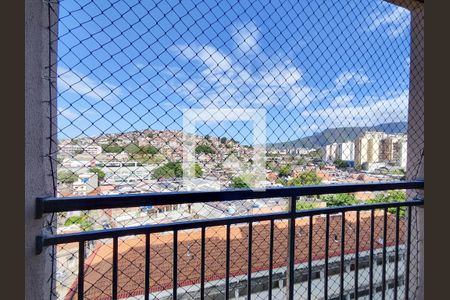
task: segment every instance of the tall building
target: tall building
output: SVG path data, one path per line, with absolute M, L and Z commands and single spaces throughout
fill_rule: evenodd
M 351 141 L 347 141 L 349 142 L 346 142 L 338 144 L 336 156 L 338 156 L 335 158 L 345 161 L 353 161 L 355 158 L 355 143 Z
M 324 148 L 324 153 L 323 160 L 326 161 L 333 161 L 337 159 L 337 155 L 338 145 L 337 143 L 333 143 L 333 144 L 326 145 Z
M 406 168 L 406 159 L 407 139 L 405 134 L 388 134 L 381 132 L 366 132 L 355 140 L 355 163 L 358 167 L 364 164 L 383 163 Z
M 395 142 L 393 146 L 393 160 L 395 164 L 395 165 L 399 166 L 404 169 L 406 168 L 407 158 L 407 143 L 406 138 L 402 138 Z
M 355 144 L 355 163 L 358 167 L 366 163 L 368 164 L 378 162 L 380 162 L 380 154 L 382 146 L 381 142 L 387 135 L 383 132 L 370 131 L 365 133 L 356 139 Z

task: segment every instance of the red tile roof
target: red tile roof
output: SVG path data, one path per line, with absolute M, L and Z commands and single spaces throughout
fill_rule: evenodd
M 124 298 L 144 294 L 145 246 L 145 237 L 137 237 L 119 241 L 118 280 L 118 298 Z M 112 243 L 99 245 L 92 255 L 86 260 L 85 281 L 85 299 L 111 299 L 112 273 Z M 150 265 L 150 287 L 152 292 L 172 289 L 172 257 L 173 233 L 151 234 Z M 178 284 L 179 288 L 200 282 L 201 230 L 192 230 L 178 232 Z M 225 278 L 225 269 L 226 229 L 223 225 L 219 227 L 211 227 L 206 230 L 205 281 L 217 280 Z M 248 232 L 248 226 L 231 226 L 230 255 L 230 276 L 234 276 L 247 274 Z M 267 221 L 253 224 L 252 263 L 252 272 L 268 270 L 269 260 L 269 243 L 270 223 Z M 287 265 L 288 224 L 285 220 L 275 222 L 274 239 L 273 268 L 279 268 Z M 296 264 L 306 262 L 308 258 L 308 240 L 309 222 L 307 218 L 296 220 Z M 315 216 L 313 226 L 312 256 L 314 260 L 324 259 L 325 227 L 325 218 L 321 216 Z M 329 257 L 340 256 L 341 215 L 331 215 L 330 220 L 329 251 Z M 355 253 L 355 232 L 356 212 L 346 213 L 346 223 L 345 254 Z M 361 212 L 360 227 L 360 245 L 359 252 L 369 250 L 370 236 L 370 212 Z M 395 245 L 395 215 L 388 214 L 387 246 Z M 377 211 L 375 215 L 375 241 L 382 239 L 383 225 L 383 212 Z M 67 294 L 66 299 L 75 299 L 77 282 L 73 282 L 72 291 Z M 405 225 L 403 219 L 400 222 L 400 232 L 404 232 Z M 375 248 L 381 248 L 382 244 L 375 242 Z M 403 243 L 404 236 L 400 234 L 400 243 Z

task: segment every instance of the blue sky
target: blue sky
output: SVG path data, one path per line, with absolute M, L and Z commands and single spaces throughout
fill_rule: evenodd
M 293 140 L 330 127 L 357 126 L 370 126 L 387 122 L 406 121 L 409 73 L 409 12 L 380 0 L 320 1 L 184 1 L 62 1 L 60 11 L 58 56 L 58 135 L 59 139 L 111 132 L 151 129 L 182 130 L 182 110 L 196 108 L 252 108 L 265 109 L 267 118 L 267 138 L 269 142 Z M 247 122 L 226 122 L 219 124 L 213 122 L 199 127 L 199 133 L 231 137 L 241 141 L 251 139 L 251 124 Z

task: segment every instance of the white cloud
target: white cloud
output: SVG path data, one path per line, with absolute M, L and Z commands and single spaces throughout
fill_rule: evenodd
M 215 48 L 209 45 L 205 46 L 194 45 L 190 46 L 185 45 L 185 46 L 172 47 L 172 53 L 179 55 L 181 54 L 186 60 L 202 64 L 207 68 L 203 71 L 205 76 L 216 75 L 227 71 L 231 68 L 232 64 L 231 59 L 225 55 Z
M 295 67 L 293 65 L 289 66 L 278 65 L 270 69 L 266 72 L 262 74 L 262 81 L 266 84 L 270 86 L 290 86 L 294 85 L 297 81 L 301 79 L 302 73 Z
M 194 65 L 198 65 L 206 67 L 197 72 L 199 76 L 184 79 L 179 76 L 171 76 L 169 83 L 173 90 L 186 100 L 204 107 L 213 105 L 217 107 L 257 107 L 269 105 L 288 106 L 307 105 L 313 100 L 311 89 L 299 83 L 302 78 L 302 71 L 290 60 L 277 58 L 273 59 L 268 58 L 263 66 L 258 69 L 249 70 L 220 51 L 211 46 L 189 45 L 191 46 L 180 46 L 172 48 L 172 53 L 180 56 Z
M 81 96 L 90 98 L 91 100 L 100 101 L 100 100 L 111 101 L 116 100 L 118 96 L 122 94 L 121 88 L 115 85 L 94 79 L 89 76 L 86 76 L 79 72 L 60 67 L 58 70 L 58 74 L 60 74 L 58 78 L 58 87 L 64 89 L 63 93 L 64 92 L 69 91 L 80 95 Z
M 409 29 L 410 21 L 409 23 L 410 12 L 406 9 L 397 6 L 396 8 L 387 12 L 374 14 L 371 18 L 372 22 L 368 28 L 369 31 L 374 31 L 380 28 L 386 28 L 386 32 L 393 38 L 400 36 L 408 27 Z
M 70 121 L 72 121 L 78 118 L 80 115 L 79 113 L 71 109 L 67 108 L 59 107 L 58 110 L 58 115 L 62 116 L 66 119 Z
M 311 118 L 316 122 L 326 125 L 328 127 L 353 126 L 371 126 L 383 123 L 406 121 L 407 119 L 408 103 L 408 93 L 404 92 L 398 96 L 390 99 L 372 99 L 367 105 L 363 105 L 340 107 L 328 107 L 320 110 L 308 111 L 303 111 L 302 116 L 306 118 Z
M 232 33 L 232 37 L 235 42 L 241 51 L 245 53 L 250 52 L 255 53 L 260 50 L 257 44 L 260 37 L 260 33 L 257 27 L 253 22 L 248 22 L 250 23 L 243 24 L 236 26 L 236 28 Z
M 336 97 L 335 97 L 331 104 L 332 107 L 339 107 L 346 106 L 350 104 L 351 104 L 351 102 L 355 97 L 352 95 L 341 95 Z
M 350 82 L 353 81 L 357 84 L 364 84 L 368 82 L 369 82 L 369 77 L 366 75 L 360 72 L 350 71 L 345 71 L 347 72 L 342 72 L 334 81 L 336 88 L 340 88 L 344 86 Z

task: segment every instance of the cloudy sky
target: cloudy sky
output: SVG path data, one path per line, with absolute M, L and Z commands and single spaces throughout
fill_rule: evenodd
M 182 130 L 182 112 L 187 109 L 230 108 L 264 109 L 266 113 L 267 137 L 270 142 L 293 140 L 327 128 L 349 126 L 369 126 L 389 122 L 406 121 L 409 73 L 409 12 L 380 0 L 302 1 L 160 1 L 84 1 L 61 1 L 59 30 L 58 61 L 58 117 L 59 138 L 146 129 L 160 129 Z M 249 143 L 251 139 L 252 124 L 248 122 L 211 122 L 197 126 L 200 133 L 231 137 Z

